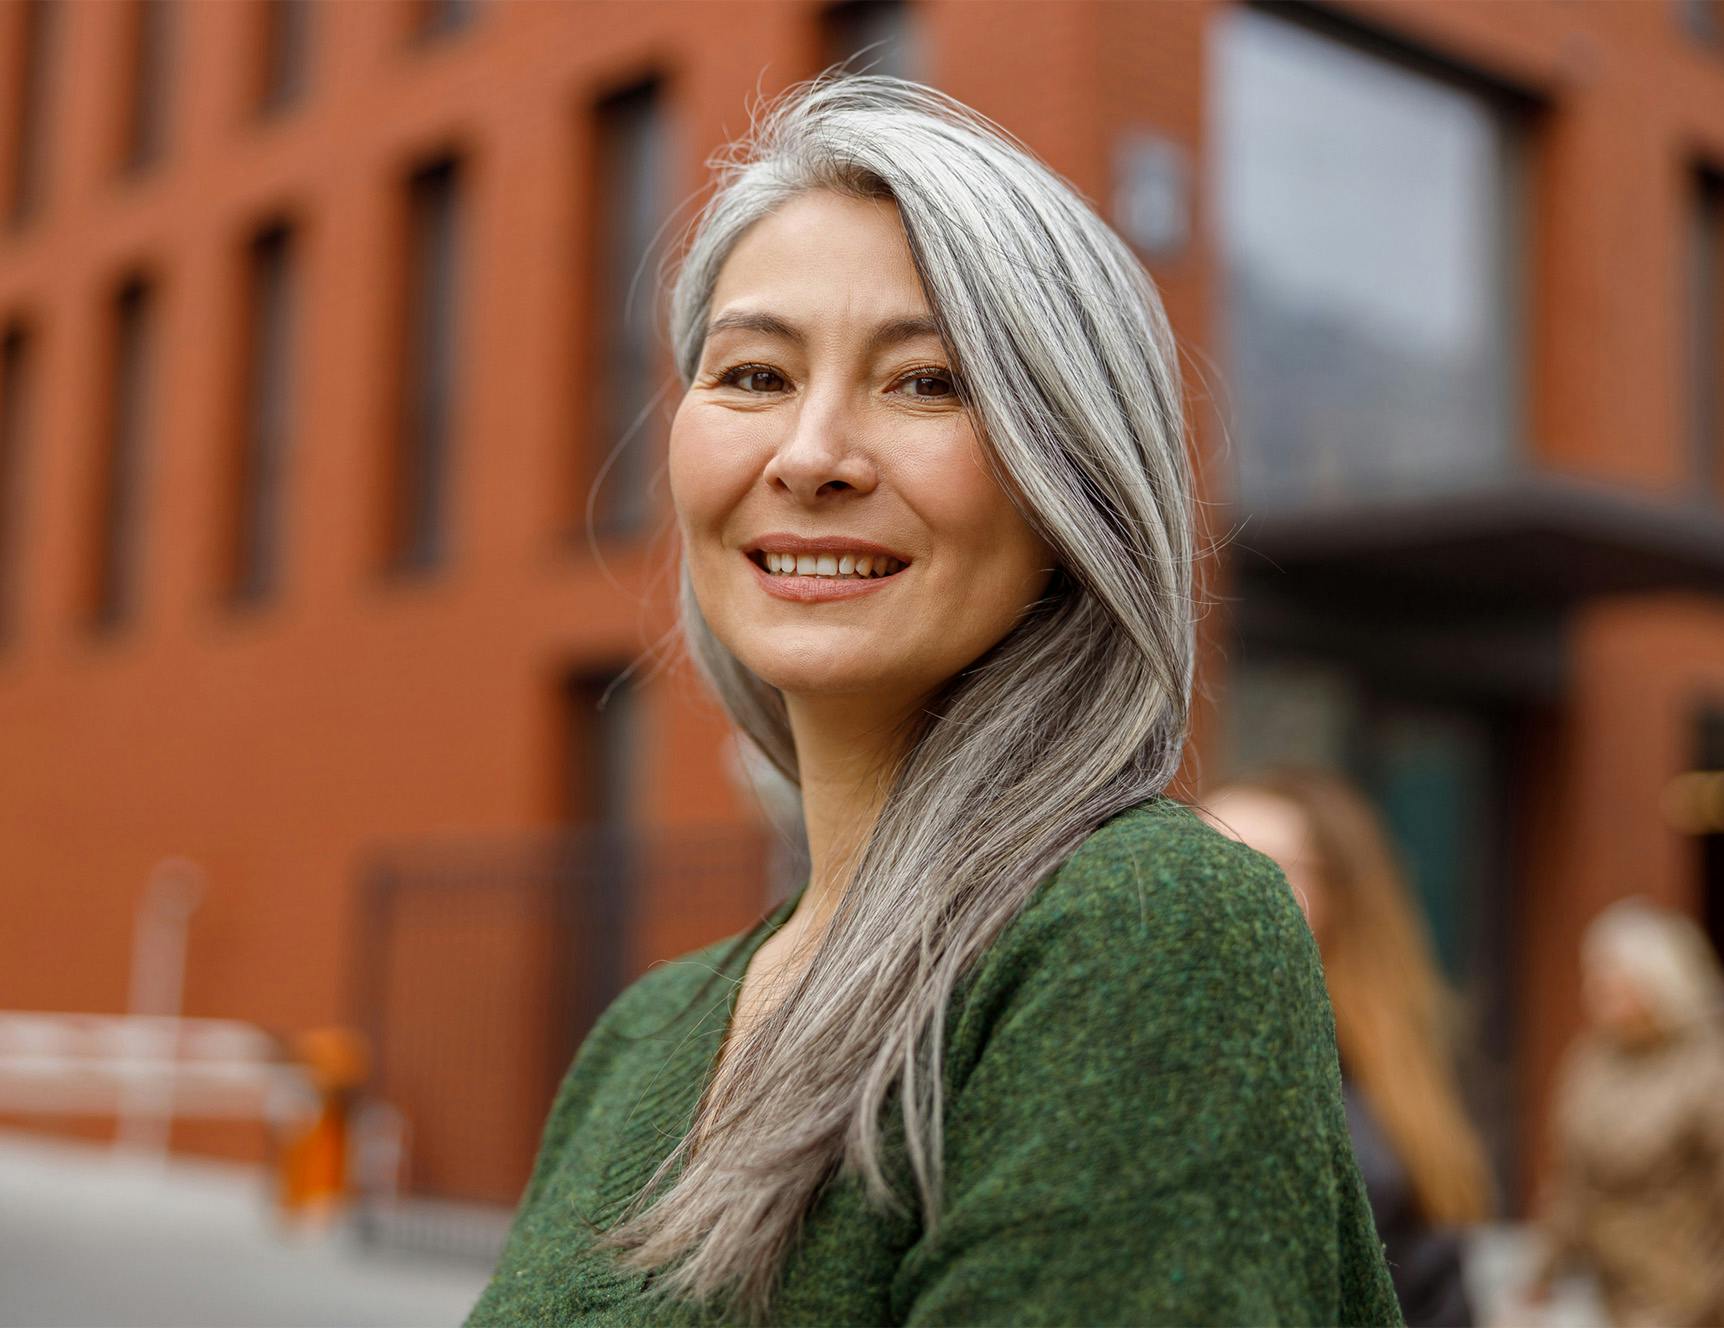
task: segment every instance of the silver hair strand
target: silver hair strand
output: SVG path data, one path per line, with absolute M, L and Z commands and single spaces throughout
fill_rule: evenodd
M 875 1205 L 918 1204 L 924 1225 L 937 1225 L 941 1195 L 943 1027 L 954 988 L 1052 872 L 1106 819 L 1164 790 L 1177 772 L 1187 729 L 1195 648 L 1193 489 L 1177 351 L 1156 289 L 1134 253 L 1072 186 L 999 126 L 938 90 L 890 76 L 826 72 L 756 110 L 749 134 L 714 161 L 717 189 L 698 217 L 671 291 L 669 323 L 677 370 L 685 385 L 696 375 L 718 272 L 746 230 L 799 195 L 818 190 L 893 201 L 990 465 L 1060 563 L 1047 592 L 997 645 L 929 700 L 816 953 L 787 995 L 727 1051 L 690 1130 L 603 1239 L 631 1267 L 655 1269 L 654 1293 L 721 1302 L 735 1315 L 762 1318 L 805 1215 L 834 1175 L 856 1176 Z M 716 640 L 695 603 L 684 562 L 680 607 L 689 651 L 746 737 L 793 782 L 798 766 L 783 697 Z M 886 1174 L 881 1118 L 891 1104 L 900 1109 L 915 1195 L 897 1195 Z

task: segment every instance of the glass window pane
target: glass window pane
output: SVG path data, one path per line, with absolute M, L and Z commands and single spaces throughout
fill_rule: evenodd
M 1692 468 L 1693 487 L 1698 497 L 1707 502 L 1724 502 L 1724 338 L 1720 332 L 1724 319 L 1724 176 L 1701 172 L 1696 182 L 1690 216 L 1689 253 L 1689 363 Z
M 391 562 L 396 570 L 425 570 L 444 560 L 448 538 L 448 474 L 457 370 L 457 290 L 460 237 L 460 172 L 457 160 L 446 157 L 416 172 L 409 182 L 409 194 L 402 387 L 396 462 Z
M 1676 0 L 1677 8 L 1683 23 L 1695 38 L 1706 43 L 1724 45 L 1724 3 L 1719 0 Z
M 476 16 L 479 0 L 418 0 L 413 18 L 415 38 L 430 39 L 458 32 L 471 24 Z
M 0 337 L 0 643 L 12 635 L 16 619 L 19 572 L 19 528 L 23 511 L 21 475 L 26 432 L 30 423 L 30 385 L 33 356 L 30 335 L 21 324 L 12 324 Z
M 1358 50 L 1298 24 L 1242 7 L 1228 13 L 1219 50 L 1216 166 L 1230 360 L 1226 383 L 1242 503 L 1252 506 L 1432 489 L 1501 473 L 1513 462 L 1503 254 L 1506 240 L 1505 127 L 1500 112 L 1482 97 Z
M 16 71 L 7 109 L 13 118 L 9 185 L 6 206 L 12 224 L 24 223 L 40 206 L 46 157 L 46 116 L 49 88 L 49 71 L 61 10 L 44 0 L 27 0 L 12 16 L 19 29 Z
M 596 113 L 596 233 L 594 282 L 596 323 L 594 345 L 600 373 L 592 381 L 610 384 L 612 389 L 600 396 L 596 421 L 598 469 L 610 461 L 593 496 L 594 526 L 601 535 L 627 535 L 641 530 L 651 510 L 651 478 L 662 455 L 662 420 L 652 406 L 661 381 L 662 345 L 657 317 L 655 266 L 665 236 L 660 233 L 668 212 L 668 124 L 659 85 L 650 81 L 603 100 Z
M 856 71 L 914 79 L 919 78 L 922 59 L 916 35 L 911 5 L 902 0 L 840 0 L 826 9 L 822 16 L 822 37 L 827 65 L 859 57 L 849 67 Z
M 134 613 L 141 579 L 142 533 L 142 488 L 153 372 L 152 291 L 143 281 L 134 279 L 119 292 L 113 308 L 113 353 L 104 463 L 99 470 L 92 617 L 97 628 L 119 626 Z
M 245 389 L 241 428 L 235 537 L 233 545 L 232 592 L 241 599 L 256 599 L 268 595 L 279 581 L 287 454 L 291 438 L 294 247 L 291 229 L 274 225 L 258 235 L 249 247 L 249 319 Z
M 313 20 L 311 0 L 264 0 L 262 12 L 263 44 L 259 104 L 266 110 L 280 109 L 297 100 L 305 89 L 311 24 Z
M 133 0 L 130 80 L 123 165 L 132 170 L 149 165 L 163 155 L 167 141 L 170 86 L 168 79 L 174 16 L 168 0 Z

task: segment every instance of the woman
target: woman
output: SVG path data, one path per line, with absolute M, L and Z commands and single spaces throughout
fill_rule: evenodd
M 1590 1030 L 1571 1049 L 1560 1078 L 1555 1113 L 1557 1157 L 1544 1224 L 1548 1254 L 1531 1290 L 1533 1300 L 1544 1300 L 1554 1275 L 1569 1261 L 1590 1267 L 1613 1322 L 1620 1325 L 1694 1328 L 1724 1324 L 1724 1029 L 1719 1028 L 1721 983 L 1717 960 L 1699 929 L 1686 919 L 1638 899 L 1614 903 L 1592 922 L 1583 941 L 1584 997 Z
M 1396 1309 L 1348 1142 L 1317 958 L 1278 871 L 1161 794 L 1180 760 L 1193 655 L 1191 499 L 1174 350 L 1154 288 L 1127 248 L 1065 183 L 973 112 L 923 86 L 883 76 L 816 79 L 775 104 L 725 163 L 675 281 L 669 318 L 684 395 L 671 428 L 669 474 L 683 548 L 683 614 L 690 647 L 739 727 L 801 791 L 812 873 L 799 894 L 745 935 L 648 974 L 605 1012 L 561 1088 L 506 1251 L 470 1323 L 797 1323 L 1388 1323 Z
M 1336 1023 L 1350 1129 L 1406 1322 L 1455 1328 L 1474 1322 L 1463 1278 L 1459 1227 L 1480 1222 L 1489 1215 L 1493 1187 L 1484 1151 L 1464 1111 L 1454 1069 L 1450 1001 L 1382 824 L 1364 796 L 1337 775 L 1313 769 L 1285 768 L 1229 782 L 1209 796 L 1206 812 L 1224 829 L 1277 861 L 1300 900 L 1321 953 Z

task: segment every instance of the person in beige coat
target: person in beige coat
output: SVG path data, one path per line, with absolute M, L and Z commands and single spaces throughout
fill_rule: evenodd
M 1590 925 L 1582 945 L 1588 1029 L 1570 1049 L 1561 1074 L 1552 1120 L 1557 1161 L 1542 1223 L 1547 1251 L 1531 1292 L 1540 1301 L 1564 1264 L 1582 1263 L 1594 1274 L 1611 1320 L 1626 1327 L 1697 1328 L 1724 1324 L 1724 987 L 1717 959 L 1700 930 L 1685 918 L 1635 898 L 1611 905 Z

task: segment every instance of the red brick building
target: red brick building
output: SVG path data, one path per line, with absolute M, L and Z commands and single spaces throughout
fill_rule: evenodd
M 927 79 L 1005 124 L 1086 192 L 1140 248 L 1188 354 L 1199 456 L 1228 554 L 1208 637 L 1196 772 L 1292 753 L 1338 760 L 1371 785 L 1403 840 L 1444 956 L 1479 1016 L 1479 1094 L 1507 1170 L 1529 1166 L 1553 1061 L 1576 1023 L 1576 937 L 1604 901 L 1640 890 L 1724 927 L 1724 816 L 1671 820 L 1670 780 L 1724 761 L 1724 29 L 1710 3 L 1402 3 L 1263 8 L 1197 3 L 435 0 L 363 3 L 3 0 L 0 37 L 0 1009 L 127 1009 L 135 912 L 159 861 L 191 858 L 208 884 L 190 926 L 183 1008 L 288 1028 L 384 1016 L 386 1088 L 426 1105 L 429 1189 L 508 1198 L 565 1048 L 605 984 L 750 920 L 766 887 L 747 827 L 757 824 L 714 706 L 650 650 L 669 628 L 674 549 L 659 458 L 675 392 L 654 311 L 653 266 L 702 196 L 707 155 L 746 126 L 746 104 L 872 42 L 878 69 Z M 585 825 L 583 862 L 630 858 L 628 910 L 633 925 L 557 905 L 543 835 Z M 186 1146 L 251 1149 L 255 1139 L 185 1131 Z M 466 903 L 424 906 L 454 873 Z M 463 1162 L 451 1139 L 503 1139 Z

